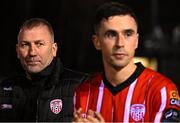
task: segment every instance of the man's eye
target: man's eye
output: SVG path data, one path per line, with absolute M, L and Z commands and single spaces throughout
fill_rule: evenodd
M 132 30 L 128 30 L 124 32 L 124 36 L 127 37 L 128 37 L 132 36 L 135 32 Z
M 27 47 L 28 45 L 28 43 L 22 43 L 21 42 L 20 47 Z
M 117 33 L 113 31 L 109 31 L 105 33 L 105 36 L 109 38 L 112 38 L 117 36 Z
M 128 32 L 124 34 L 128 37 L 131 36 L 132 36 L 132 32 Z
M 35 44 L 38 46 L 39 47 L 44 45 L 44 43 L 39 42 Z

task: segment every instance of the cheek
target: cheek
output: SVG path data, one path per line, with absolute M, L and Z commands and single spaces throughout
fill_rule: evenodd
M 103 46 L 102 44 L 102 53 L 104 56 L 105 57 L 109 57 L 111 54 L 113 49 L 113 45 L 112 47 L 109 43 L 109 45 L 105 45 Z
M 129 41 L 130 43 L 126 45 L 128 46 L 130 50 L 135 50 L 137 47 L 137 45 L 136 41 L 133 40 Z
M 44 50 L 44 51 L 39 52 L 39 56 L 41 56 L 41 58 L 48 59 L 49 59 L 54 56 L 54 51 L 53 50 L 49 48 L 49 49 Z
M 129 45 L 131 46 L 127 49 L 129 50 L 125 50 L 127 51 L 130 52 L 128 53 L 134 55 L 136 49 L 136 45 L 135 44 L 131 44 L 133 45 Z
M 23 58 L 27 56 L 27 51 L 25 50 L 19 49 L 17 52 L 18 58 L 21 58 L 19 57 Z

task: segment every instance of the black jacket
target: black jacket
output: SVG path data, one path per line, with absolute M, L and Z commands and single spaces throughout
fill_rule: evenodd
M 25 75 L 17 76 L 8 78 L 0 82 L 0 121 L 57 121 L 71 121 L 73 114 L 73 99 L 74 91 L 78 84 L 86 79 L 87 75 L 82 73 L 72 71 L 63 67 L 59 59 L 54 59 L 52 63 L 43 71 L 37 74 L 31 75 L 32 80 L 27 79 Z

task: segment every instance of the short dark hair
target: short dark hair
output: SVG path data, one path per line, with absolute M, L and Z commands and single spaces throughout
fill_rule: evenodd
M 54 39 L 54 32 L 51 24 L 46 20 L 42 18 L 32 18 L 27 20 L 21 25 L 20 30 L 18 36 L 18 40 L 19 42 L 19 37 L 22 30 L 27 29 L 31 29 L 35 27 L 41 26 L 42 25 L 47 27 L 51 36 L 52 36 L 53 41 Z
M 138 23 L 137 18 L 135 14 L 131 8 L 124 4 L 123 4 L 116 2 L 107 2 L 103 4 L 98 7 L 96 11 L 94 23 L 94 27 L 95 33 L 99 27 L 101 22 L 103 19 L 107 19 L 112 16 L 119 15 L 129 15 L 134 18 L 135 21 L 138 27 Z

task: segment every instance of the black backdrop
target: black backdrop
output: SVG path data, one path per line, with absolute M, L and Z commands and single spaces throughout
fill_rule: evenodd
M 58 43 L 59 48 L 58 55 L 62 60 L 65 66 L 76 70 L 83 71 L 89 73 L 93 73 L 98 71 L 102 67 L 101 60 L 101 54 L 95 50 L 93 46 L 91 41 L 92 27 L 92 23 L 96 6 L 106 1 L 112 1 L 110 0 L 6 0 L 2 0 L 0 6 L 1 37 L 0 50 L 1 55 L 0 66 L 0 76 L 4 76 L 17 71 L 19 63 L 18 59 L 16 58 L 15 45 L 17 41 L 16 37 L 19 29 L 20 24 L 25 20 L 32 17 L 39 17 L 47 19 L 52 25 L 54 29 L 55 33 L 55 38 Z M 138 17 L 140 26 L 139 30 L 140 34 L 140 41 L 139 48 L 137 52 L 136 56 L 156 57 L 159 63 L 158 67 L 158 71 L 164 74 L 173 80 L 179 85 L 180 79 L 180 58 L 180 54 L 179 50 L 180 39 L 177 39 L 176 43 L 173 43 L 174 36 L 173 31 L 175 27 L 180 26 L 180 8 L 177 3 L 178 0 L 169 1 L 159 0 L 111 0 L 113 1 L 117 1 L 128 4 L 134 10 Z M 158 26 L 165 33 L 159 40 L 157 35 L 153 39 L 153 29 Z M 151 45 L 146 45 L 149 40 Z M 156 34 L 160 35 L 159 33 Z

